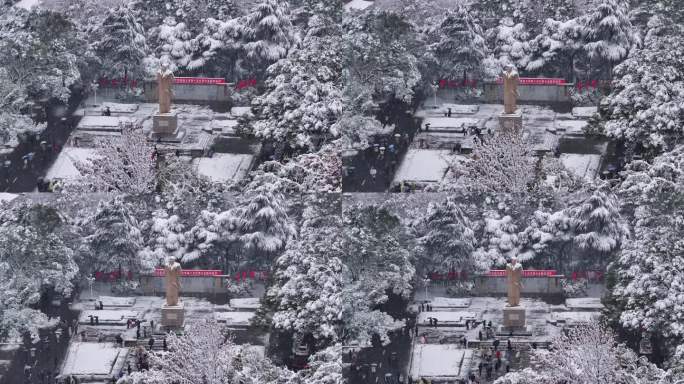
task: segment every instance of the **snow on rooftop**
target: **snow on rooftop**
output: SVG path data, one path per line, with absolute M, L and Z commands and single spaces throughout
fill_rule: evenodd
M 41 0 L 21 0 L 15 4 L 15 6 L 21 8 L 29 10 L 30 9 L 34 7 L 40 6 L 42 2 Z
M 585 297 L 581 298 L 570 298 L 566 299 L 565 303 L 568 308 L 581 310 L 586 309 L 584 310 L 591 309 L 596 310 L 600 310 L 604 308 L 604 306 L 601 302 L 601 298 L 595 297 Z
M 238 117 L 251 113 L 251 107 L 232 107 L 230 111 L 230 114 L 234 117 Z
M 373 1 L 361 0 L 353 0 L 348 3 L 344 5 L 345 10 L 347 11 L 351 11 L 352 9 L 359 10 L 364 10 L 374 4 L 374 2 Z
M 560 156 L 561 163 L 570 171 L 579 177 L 591 180 L 597 176 L 601 161 L 601 156 L 594 154 L 579 154 L 565 153 Z
M 394 179 L 395 184 L 403 181 L 426 182 L 438 182 L 443 179 L 449 166 L 446 156 L 450 154 L 449 150 L 410 149 L 409 149 L 404 158 L 398 170 Z
M 20 195 L 16 194 L 3 192 L 0 192 L 0 202 L 9 202 L 17 198 Z
M 430 123 L 430 129 L 450 128 L 477 127 L 480 119 L 469 117 L 429 117 L 424 120 L 423 125 Z
M 208 177 L 211 180 L 217 182 L 238 181 L 245 177 L 249 171 L 253 161 L 253 156 L 248 154 L 235 154 L 217 153 L 210 158 L 204 157 L 193 160 L 193 164 L 197 167 L 198 174 Z
M 139 316 L 139 312 L 134 310 L 114 309 L 96 310 L 86 310 L 82 312 L 79 317 L 79 324 L 90 324 L 90 316 L 97 316 L 98 318 L 99 324 L 105 324 L 112 325 L 110 324 L 125 325 L 128 319 L 137 319 Z
M 430 312 L 422 312 L 418 314 L 417 323 L 420 325 L 429 325 L 429 318 L 435 318 L 438 322 L 438 326 L 465 326 L 465 320 L 477 320 L 479 315 L 475 312 L 465 311 L 432 311 Z
M 239 309 L 246 309 L 255 310 L 260 307 L 260 298 L 233 298 L 235 299 L 230 299 L 229 303 L 232 308 Z
M 574 107 L 572 110 L 572 114 L 574 117 L 581 118 L 588 118 L 592 116 L 593 114 L 597 113 L 598 109 L 595 105 L 591 107 Z
M 458 345 L 452 344 L 415 344 L 412 353 L 410 369 L 410 376 L 415 378 L 420 377 L 434 380 L 437 379 L 445 380 L 452 379 L 465 379 L 469 372 L 473 351 L 468 349 L 461 349 Z
M 439 297 L 435 297 L 430 301 L 430 305 L 435 308 L 466 308 L 470 306 L 471 302 L 471 298 L 457 298 Z
M 128 349 L 117 347 L 112 343 L 72 342 L 69 347 L 65 361 L 62 370 L 61 375 L 65 376 L 72 375 L 97 375 L 110 376 L 114 374 L 115 363 L 127 355 Z
M 254 316 L 256 312 L 215 312 L 214 315 L 215 320 L 219 323 L 224 323 L 229 326 L 248 326 L 251 320 Z
M 97 157 L 96 149 L 90 148 L 65 147 L 61 152 L 56 160 L 48 170 L 45 177 L 46 180 L 61 179 L 69 179 L 73 180 L 82 176 L 73 163 L 78 162 L 88 162 Z

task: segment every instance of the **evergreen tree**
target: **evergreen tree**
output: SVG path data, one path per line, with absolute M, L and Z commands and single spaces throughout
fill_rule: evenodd
M 453 270 L 473 272 L 478 272 L 489 268 L 489 264 L 484 265 L 473 258 L 473 252 L 475 248 L 475 242 L 474 233 L 468 220 L 464 215 L 459 206 L 452 199 L 447 199 L 444 203 L 431 203 L 425 216 L 416 223 L 417 241 L 421 249 L 421 255 L 423 259 L 420 265 L 425 266 L 426 272 L 433 271 L 447 272 Z
M 95 49 L 98 56 L 103 60 L 103 70 L 108 71 L 104 75 L 108 77 L 115 78 L 128 76 L 129 78 L 138 79 L 146 75 L 143 62 L 148 53 L 145 32 L 136 14 L 131 8 L 124 6 L 119 6 L 110 10 L 97 32 L 101 34 L 101 39 L 95 43 Z
M 432 44 L 431 49 L 438 63 L 441 76 L 453 78 L 465 78 L 469 77 L 478 78 L 484 71 L 482 67 L 487 51 L 481 27 L 472 17 L 468 8 L 460 6 L 454 10 L 447 13 L 438 25 L 432 31 L 436 42 Z
M 295 43 L 295 36 L 289 16 L 286 3 L 275 0 L 264 0 L 250 13 L 242 18 L 244 42 L 244 51 L 251 68 L 258 74 L 263 73 L 267 66 L 286 56 L 289 50 Z
M 627 6 L 623 0 L 606 0 L 599 3 L 595 10 L 580 18 L 580 23 L 583 27 L 584 47 L 590 60 L 610 65 L 612 74 L 612 67 L 627 57 L 631 49 L 641 43 L 629 19 Z
M 88 249 L 85 262 L 91 271 L 98 271 L 111 272 L 120 270 L 137 272 L 145 270 L 151 270 L 160 260 L 140 259 L 139 253 L 143 246 L 143 240 L 136 220 L 133 216 L 127 203 L 120 197 L 115 197 L 114 199 L 100 203 L 96 213 L 90 218 L 89 223 L 93 232 L 85 239 Z

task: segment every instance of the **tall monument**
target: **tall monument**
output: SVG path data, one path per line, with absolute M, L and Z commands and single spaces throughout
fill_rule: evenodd
M 172 110 L 173 86 L 175 78 L 173 73 L 166 62 L 162 62 L 160 69 L 157 72 L 157 89 L 159 108 L 158 112 L 153 115 L 153 125 L 150 139 L 156 141 L 163 141 L 180 142 L 184 136 L 184 131 L 179 130 L 178 123 L 177 113 Z
M 504 107 L 504 112 L 499 117 L 500 127 L 503 129 L 522 129 L 522 114 L 517 107 L 517 99 L 519 95 L 518 91 L 519 75 L 517 71 L 513 65 L 507 64 L 502 74 Z
M 180 278 L 182 271 L 181 264 L 174 258 L 170 259 L 165 267 L 165 295 L 166 299 L 164 304 L 162 306 L 162 319 L 161 323 L 163 327 L 170 328 L 181 328 L 184 322 L 184 308 L 183 303 L 179 301 L 179 296 L 181 287 Z
M 516 257 L 513 257 L 506 267 L 507 285 L 507 304 L 504 308 L 504 327 L 508 330 L 523 329 L 525 326 L 525 308 L 520 305 L 520 300 L 522 285 L 522 275 L 523 269 L 522 264 L 518 262 Z

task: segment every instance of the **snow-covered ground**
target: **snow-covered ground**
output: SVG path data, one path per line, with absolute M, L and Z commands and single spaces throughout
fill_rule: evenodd
M 20 195 L 11 193 L 0 192 L 0 203 L 5 202 L 10 202 L 18 197 Z
M 245 177 L 249 171 L 254 160 L 254 156 L 247 154 L 236 154 L 216 153 L 211 158 L 205 157 L 196 159 L 192 162 L 197 169 L 198 174 L 206 177 L 215 182 L 239 181 Z
M 352 0 L 344 6 L 345 10 L 349 11 L 354 10 L 363 10 L 369 7 L 374 4 L 374 1 L 360 0 Z
M 451 153 L 447 150 L 410 149 L 409 149 L 404 158 L 395 176 L 394 183 L 401 183 L 402 181 L 419 182 L 438 182 L 443 179 L 449 166 L 447 157 Z
M 469 349 L 462 349 L 460 346 L 452 344 L 416 344 L 412 352 L 410 370 L 409 376 L 416 378 L 420 377 L 433 380 L 451 380 L 466 379 L 471 365 L 471 360 L 473 356 L 473 351 Z
M 601 156 L 593 154 L 569 154 L 561 154 L 560 159 L 562 164 L 569 170 L 579 177 L 591 180 L 596 177 L 600 167 L 601 161 Z
M 431 301 L 431 306 L 435 309 L 442 310 L 447 309 L 462 308 L 466 308 L 470 306 L 471 302 L 471 298 L 458 298 L 438 297 L 434 297 Z
M 214 312 L 214 318 L 218 323 L 222 323 L 230 327 L 245 327 L 249 326 L 251 320 L 254 316 L 256 312 Z
M 56 160 L 48 170 L 45 177 L 46 180 L 52 180 L 56 179 L 67 180 L 72 180 L 81 177 L 80 173 L 73 163 L 78 162 L 88 162 L 97 157 L 97 153 L 95 149 L 91 148 L 69 147 L 65 147 L 61 152 Z
M 93 375 L 100 376 L 104 376 L 108 379 L 115 373 L 117 366 L 122 365 L 129 351 L 127 348 L 121 348 L 112 343 L 76 342 L 72 342 L 69 347 L 65 361 L 62 367 L 61 376 L 75 375 L 80 376 L 89 376 Z
M 239 310 L 257 310 L 260 306 L 260 298 L 254 297 L 252 298 L 236 298 L 230 299 L 229 303 L 231 308 Z
M 27 9 L 27 10 L 41 5 L 43 1 L 39 0 L 22 0 L 15 4 L 16 7 Z

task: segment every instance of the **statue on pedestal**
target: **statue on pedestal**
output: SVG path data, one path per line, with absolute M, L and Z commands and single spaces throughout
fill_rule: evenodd
M 173 93 L 172 89 L 175 77 L 174 77 L 173 73 L 169 68 L 167 62 L 162 62 L 161 67 L 157 73 L 159 106 L 159 114 L 169 113 L 171 110 L 171 104 Z
M 520 300 L 522 285 L 521 281 L 523 268 L 521 264 L 517 262 L 517 258 L 513 257 L 511 260 L 511 263 L 507 264 L 506 269 L 507 280 L 508 285 L 507 289 L 508 295 L 508 307 L 516 307 L 520 305 Z
M 171 259 L 165 268 L 166 276 L 165 274 L 166 288 L 166 306 L 177 306 L 179 301 L 179 293 L 181 288 L 180 279 L 181 274 L 182 270 L 180 263 L 175 259 Z
M 505 68 L 502 77 L 504 85 L 504 114 L 514 114 L 517 109 L 517 98 L 519 95 L 517 90 L 519 79 L 519 75 L 517 71 L 513 65 L 509 64 L 505 66 Z

